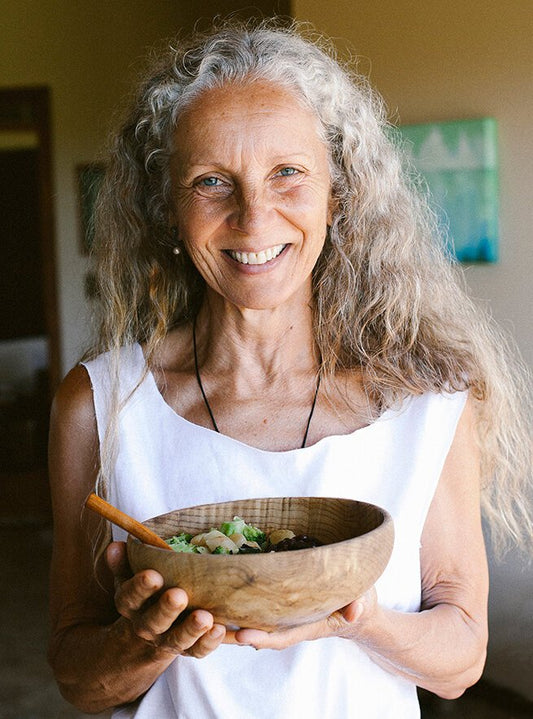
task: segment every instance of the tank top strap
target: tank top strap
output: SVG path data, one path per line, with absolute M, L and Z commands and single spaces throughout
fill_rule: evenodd
M 81 363 L 88 373 L 92 389 L 100 443 L 102 443 L 112 410 L 113 404 L 116 401 L 121 409 L 134 398 L 137 402 L 141 397 L 137 393 L 147 376 L 147 368 L 141 345 L 135 342 L 134 344 L 123 347 L 117 352 L 112 351 L 104 353 L 89 361 Z

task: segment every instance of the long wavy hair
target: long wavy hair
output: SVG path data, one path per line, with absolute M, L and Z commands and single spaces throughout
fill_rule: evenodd
M 469 390 L 476 401 L 483 462 L 483 504 L 496 545 L 504 547 L 506 540 L 530 539 L 533 533 L 527 495 L 530 477 L 532 448 L 526 372 L 515 350 L 487 315 L 468 298 L 460 271 L 448 253 L 415 173 L 407 164 L 402 147 L 388 123 L 384 103 L 361 74 L 337 61 L 331 43 L 294 24 L 288 27 L 269 21 L 256 24 L 224 23 L 208 32 L 172 42 L 154 60 L 115 139 L 98 207 L 95 250 L 101 316 L 97 341 L 89 356 L 110 350 L 117 356 L 121 346 L 139 341 L 145 343 L 148 368 L 170 327 L 191 319 L 200 308 L 206 285 L 187 256 L 172 255 L 169 223 L 171 192 L 169 167 L 174 133 L 183 111 L 206 90 L 232 83 L 268 81 L 287 88 L 315 113 L 329 152 L 335 210 L 324 248 L 313 273 L 315 338 L 326 373 L 353 368 L 361 369 L 377 407 L 385 409 L 409 394 Z M 113 451 L 102 448 L 102 477 L 110 475 Z M 115 432 L 119 408 L 116 404 L 109 432 Z

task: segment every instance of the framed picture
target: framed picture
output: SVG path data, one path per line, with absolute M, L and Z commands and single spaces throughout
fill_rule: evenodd
M 105 167 L 101 164 L 95 163 L 90 163 L 78 166 L 77 171 L 79 202 L 80 230 L 81 236 L 81 249 L 83 254 L 89 254 L 93 245 L 94 235 L 94 212 L 96 200 L 101 186 L 105 171 Z
M 411 156 L 414 165 L 427 183 L 433 205 L 457 259 L 464 263 L 496 262 L 498 258 L 499 238 L 499 186 L 497 124 L 494 118 L 476 119 L 403 126 L 398 128 L 406 143 L 406 149 Z

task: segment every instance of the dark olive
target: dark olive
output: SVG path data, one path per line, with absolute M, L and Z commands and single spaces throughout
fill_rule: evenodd
M 324 544 L 317 539 L 304 534 L 300 534 L 290 538 L 286 538 L 277 543 L 278 544 L 269 545 L 269 551 L 289 551 L 314 547 Z

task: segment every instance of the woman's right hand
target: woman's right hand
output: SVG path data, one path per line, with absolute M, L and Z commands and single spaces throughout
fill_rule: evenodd
M 182 588 L 175 587 L 163 590 L 163 578 L 156 570 L 145 570 L 132 576 L 129 567 L 126 554 L 126 545 L 122 542 L 111 542 L 106 551 L 106 559 L 109 567 L 115 578 L 115 603 L 117 610 L 122 617 L 128 620 L 135 635 L 165 653 L 202 658 L 216 649 L 224 639 L 226 631 L 223 625 L 215 624 L 211 613 L 200 609 L 187 613 L 188 599 L 186 592 Z

